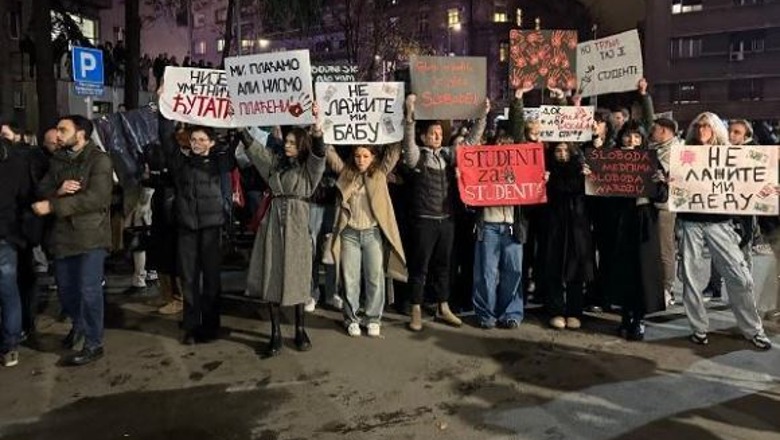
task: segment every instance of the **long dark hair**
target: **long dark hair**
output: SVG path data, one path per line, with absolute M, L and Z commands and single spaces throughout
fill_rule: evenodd
M 305 163 L 307 160 L 311 150 L 311 138 L 307 130 L 299 127 L 292 127 L 287 134 L 292 134 L 295 138 L 296 145 L 298 149 L 298 155 L 296 159 L 301 164 Z M 286 134 L 284 142 L 286 143 Z M 281 154 L 284 154 L 283 149 Z

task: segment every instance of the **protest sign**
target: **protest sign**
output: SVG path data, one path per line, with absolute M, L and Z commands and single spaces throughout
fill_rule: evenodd
M 775 190 L 778 180 L 778 146 L 679 146 L 672 149 L 670 159 L 670 206 L 672 211 L 679 212 L 713 213 L 747 215 L 778 215 L 778 197 Z
M 403 137 L 403 118 L 404 84 L 399 82 L 352 82 L 348 83 L 316 83 L 317 100 L 322 113 L 325 142 L 329 144 L 384 144 L 401 141 Z
M 501 206 L 546 203 L 546 186 L 544 180 L 545 171 L 543 146 L 538 143 L 525 143 L 527 144 L 491 146 L 465 146 L 457 148 L 458 180 L 460 196 L 463 203 L 469 206 Z
M 577 47 L 577 74 L 579 91 L 582 96 L 589 96 L 633 90 L 637 89 L 637 84 L 643 76 L 643 64 L 640 39 L 636 30 L 626 32 L 595 40 L 580 43 Z
M 225 58 L 228 86 L 237 124 L 241 126 L 264 125 L 291 125 L 312 124 L 315 120 L 311 110 L 313 101 L 313 89 L 309 56 L 308 50 L 301 50 Z
M 236 127 L 228 91 L 225 72 L 221 70 L 179 67 L 166 67 L 162 92 L 159 102 L 160 111 L 165 118 L 190 124 L 224 128 Z
M 594 114 L 594 107 L 570 106 L 550 106 L 544 105 L 540 107 L 539 121 L 541 125 L 540 140 L 544 141 L 563 142 L 584 142 L 592 139 L 592 129 Z
M 312 75 L 314 83 L 323 82 L 356 82 L 358 79 L 358 65 L 340 64 L 335 64 L 333 65 L 312 65 Z
M 590 168 L 591 172 L 585 182 L 586 195 L 621 197 L 653 197 L 656 192 L 656 184 L 652 179 L 657 170 L 657 156 L 655 151 L 594 148 L 587 152 L 585 160 Z
M 539 121 L 541 114 L 541 109 L 538 107 L 523 107 L 523 117 L 525 121 Z
M 482 57 L 413 57 L 410 64 L 410 71 L 412 92 L 417 95 L 415 107 L 415 118 L 422 120 L 447 119 L 472 119 L 481 116 L 486 95 L 486 60 Z
M 576 85 L 575 61 L 577 44 L 577 31 L 571 30 L 510 30 L 510 64 L 509 81 L 512 87 L 516 89 L 532 85 L 536 88 L 552 88 L 573 89 Z

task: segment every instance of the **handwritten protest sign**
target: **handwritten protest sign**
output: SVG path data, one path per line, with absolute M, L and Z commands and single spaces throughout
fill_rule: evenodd
M 323 82 L 356 82 L 358 77 L 358 65 L 338 64 L 332 65 L 312 65 L 312 75 L 314 83 Z
M 584 142 L 592 139 L 592 127 L 594 115 L 594 107 L 570 106 L 550 106 L 544 105 L 540 107 L 540 114 L 539 119 L 541 126 L 540 138 L 542 141 L 565 142 Z
M 679 146 L 672 149 L 670 159 L 670 206 L 672 211 L 681 212 L 713 213 L 751 215 L 778 215 L 778 197 L 774 190 L 778 180 L 778 147 L 760 146 Z
M 636 29 L 597 40 L 588 41 L 577 45 L 577 69 L 578 87 L 582 96 L 589 96 L 626 91 L 636 89 L 638 81 L 643 77 L 643 65 L 640 40 Z
M 594 148 L 587 152 L 585 159 L 590 168 L 591 172 L 585 182 L 586 195 L 621 197 L 652 197 L 656 191 L 656 185 L 652 178 L 657 170 L 657 157 L 655 151 L 610 149 Z
M 159 103 L 160 112 L 168 119 L 198 125 L 226 128 L 237 126 L 233 118 L 233 111 L 229 96 L 225 72 L 221 70 L 178 67 L 167 67 L 164 74 L 164 84 Z
M 461 199 L 467 206 L 501 206 L 546 203 L 546 186 L 544 182 L 544 154 L 542 145 L 537 143 L 494 146 L 470 146 L 457 148 L 457 161 L 459 173 L 458 182 Z
M 532 31 L 516 30 L 510 30 L 510 58 L 511 62 L 509 80 L 512 88 L 519 88 L 532 85 L 536 88 L 554 88 L 573 89 L 576 85 L 576 78 L 574 69 L 577 44 L 577 31 L 571 30 L 536 30 Z
M 348 83 L 316 83 L 317 100 L 322 113 L 325 142 L 331 144 L 383 144 L 402 141 L 403 135 L 403 116 L 404 84 L 399 82 L 365 82 L 359 83 L 352 82 Z
M 541 109 L 538 107 L 523 107 L 523 117 L 525 121 L 539 121 L 541 114 Z
M 237 124 L 241 126 L 264 125 L 291 125 L 310 124 L 315 121 L 311 110 L 313 91 L 309 54 L 308 50 L 301 50 L 225 58 L 228 86 Z
M 470 119 L 480 117 L 486 95 L 486 60 L 482 57 L 413 57 L 410 64 L 411 85 L 413 93 L 417 94 L 417 99 L 415 107 L 416 118 L 421 120 L 444 119 Z

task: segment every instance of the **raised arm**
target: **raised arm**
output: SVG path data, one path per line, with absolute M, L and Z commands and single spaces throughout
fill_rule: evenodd
M 481 116 L 477 121 L 475 125 L 465 140 L 464 145 L 479 145 L 483 136 L 487 123 L 487 116 L 490 110 L 490 100 L 486 97 L 484 105 Z
M 385 146 L 384 156 L 380 165 L 380 170 L 386 175 L 391 173 L 397 164 L 401 156 L 401 150 L 402 148 L 400 143 L 389 144 L 386 148 Z
M 640 96 L 642 112 L 642 124 L 649 134 L 655 118 L 653 101 L 647 90 L 648 84 L 645 78 L 642 78 L 638 83 L 638 91 Z
M 406 116 L 404 120 L 404 130 L 405 130 L 403 142 L 403 160 L 405 165 L 411 168 L 417 167 L 420 157 L 420 150 L 415 138 L 416 134 L 416 125 L 414 115 L 416 95 L 410 94 L 406 99 L 405 105 L 406 109 Z
M 258 171 L 261 177 L 266 180 L 270 177 L 272 171 L 276 168 L 278 160 L 277 156 L 271 149 L 267 147 L 268 138 L 267 133 L 260 131 L 255 133 L 257 137 L 252 136 L 247 128 L 241 132 L 241 139 L 245 147 L 247 156 Z
M 339 174 L 345 169 L 345 165 L 338 153 L 332 145 L 327 145 L 326 148 L 326 156 L 325 156 L 327 167 L 337 174 Z
M 524 94 L 532 90 L 533 86 L 530 86 L 525 88 L 518 88 L 515 92 L 515 96 L 510 107 L 509 116 L 509 121 L 512 138 L 513 138 L 515 142 L 522 143 L 526 141 L 525 136 L 525 126 L 526 122 L 524 116 L 524 105 L 523 98 Z
M 308 156 L 306 165 L 309 176 L 311 180 L 312 188 L 317 186 L 322 178 L 325 170 L 326 158 L 326 151 L 321 129 L 317 129 L 316 128 L 311 140 L 312 140 L 311 154 Z

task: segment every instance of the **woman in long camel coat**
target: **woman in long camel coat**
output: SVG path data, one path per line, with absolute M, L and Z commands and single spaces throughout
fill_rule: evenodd
M 253 247 L 247 281 L 247 294 L 268 303 L 272 325 L 270 342 L 264 354 L 268 357 L 277 355 L 281 351 L 282 341 L 280 326 L 280 306 L 295 306 L 295 344 L 299 351 L 308 351 L 311 347 L 311 342 L 305 331 L 303 305 L 310 293 L 311 271 L 301 270 L 312 262 L 312 251 L 308 229 L 309 219 L 309 205 L 308 200 L 321 180 L 325 167 L 325 151 L 319 119 L 311 134 L 301 128 L 294 128 L 285 136 L 283 153 L 279 154 L 266 147 L 265 142 L 245 133 L 244 140 L 248 157 L 268 184 L 270 192 L 270 204 L 263 216 Z

